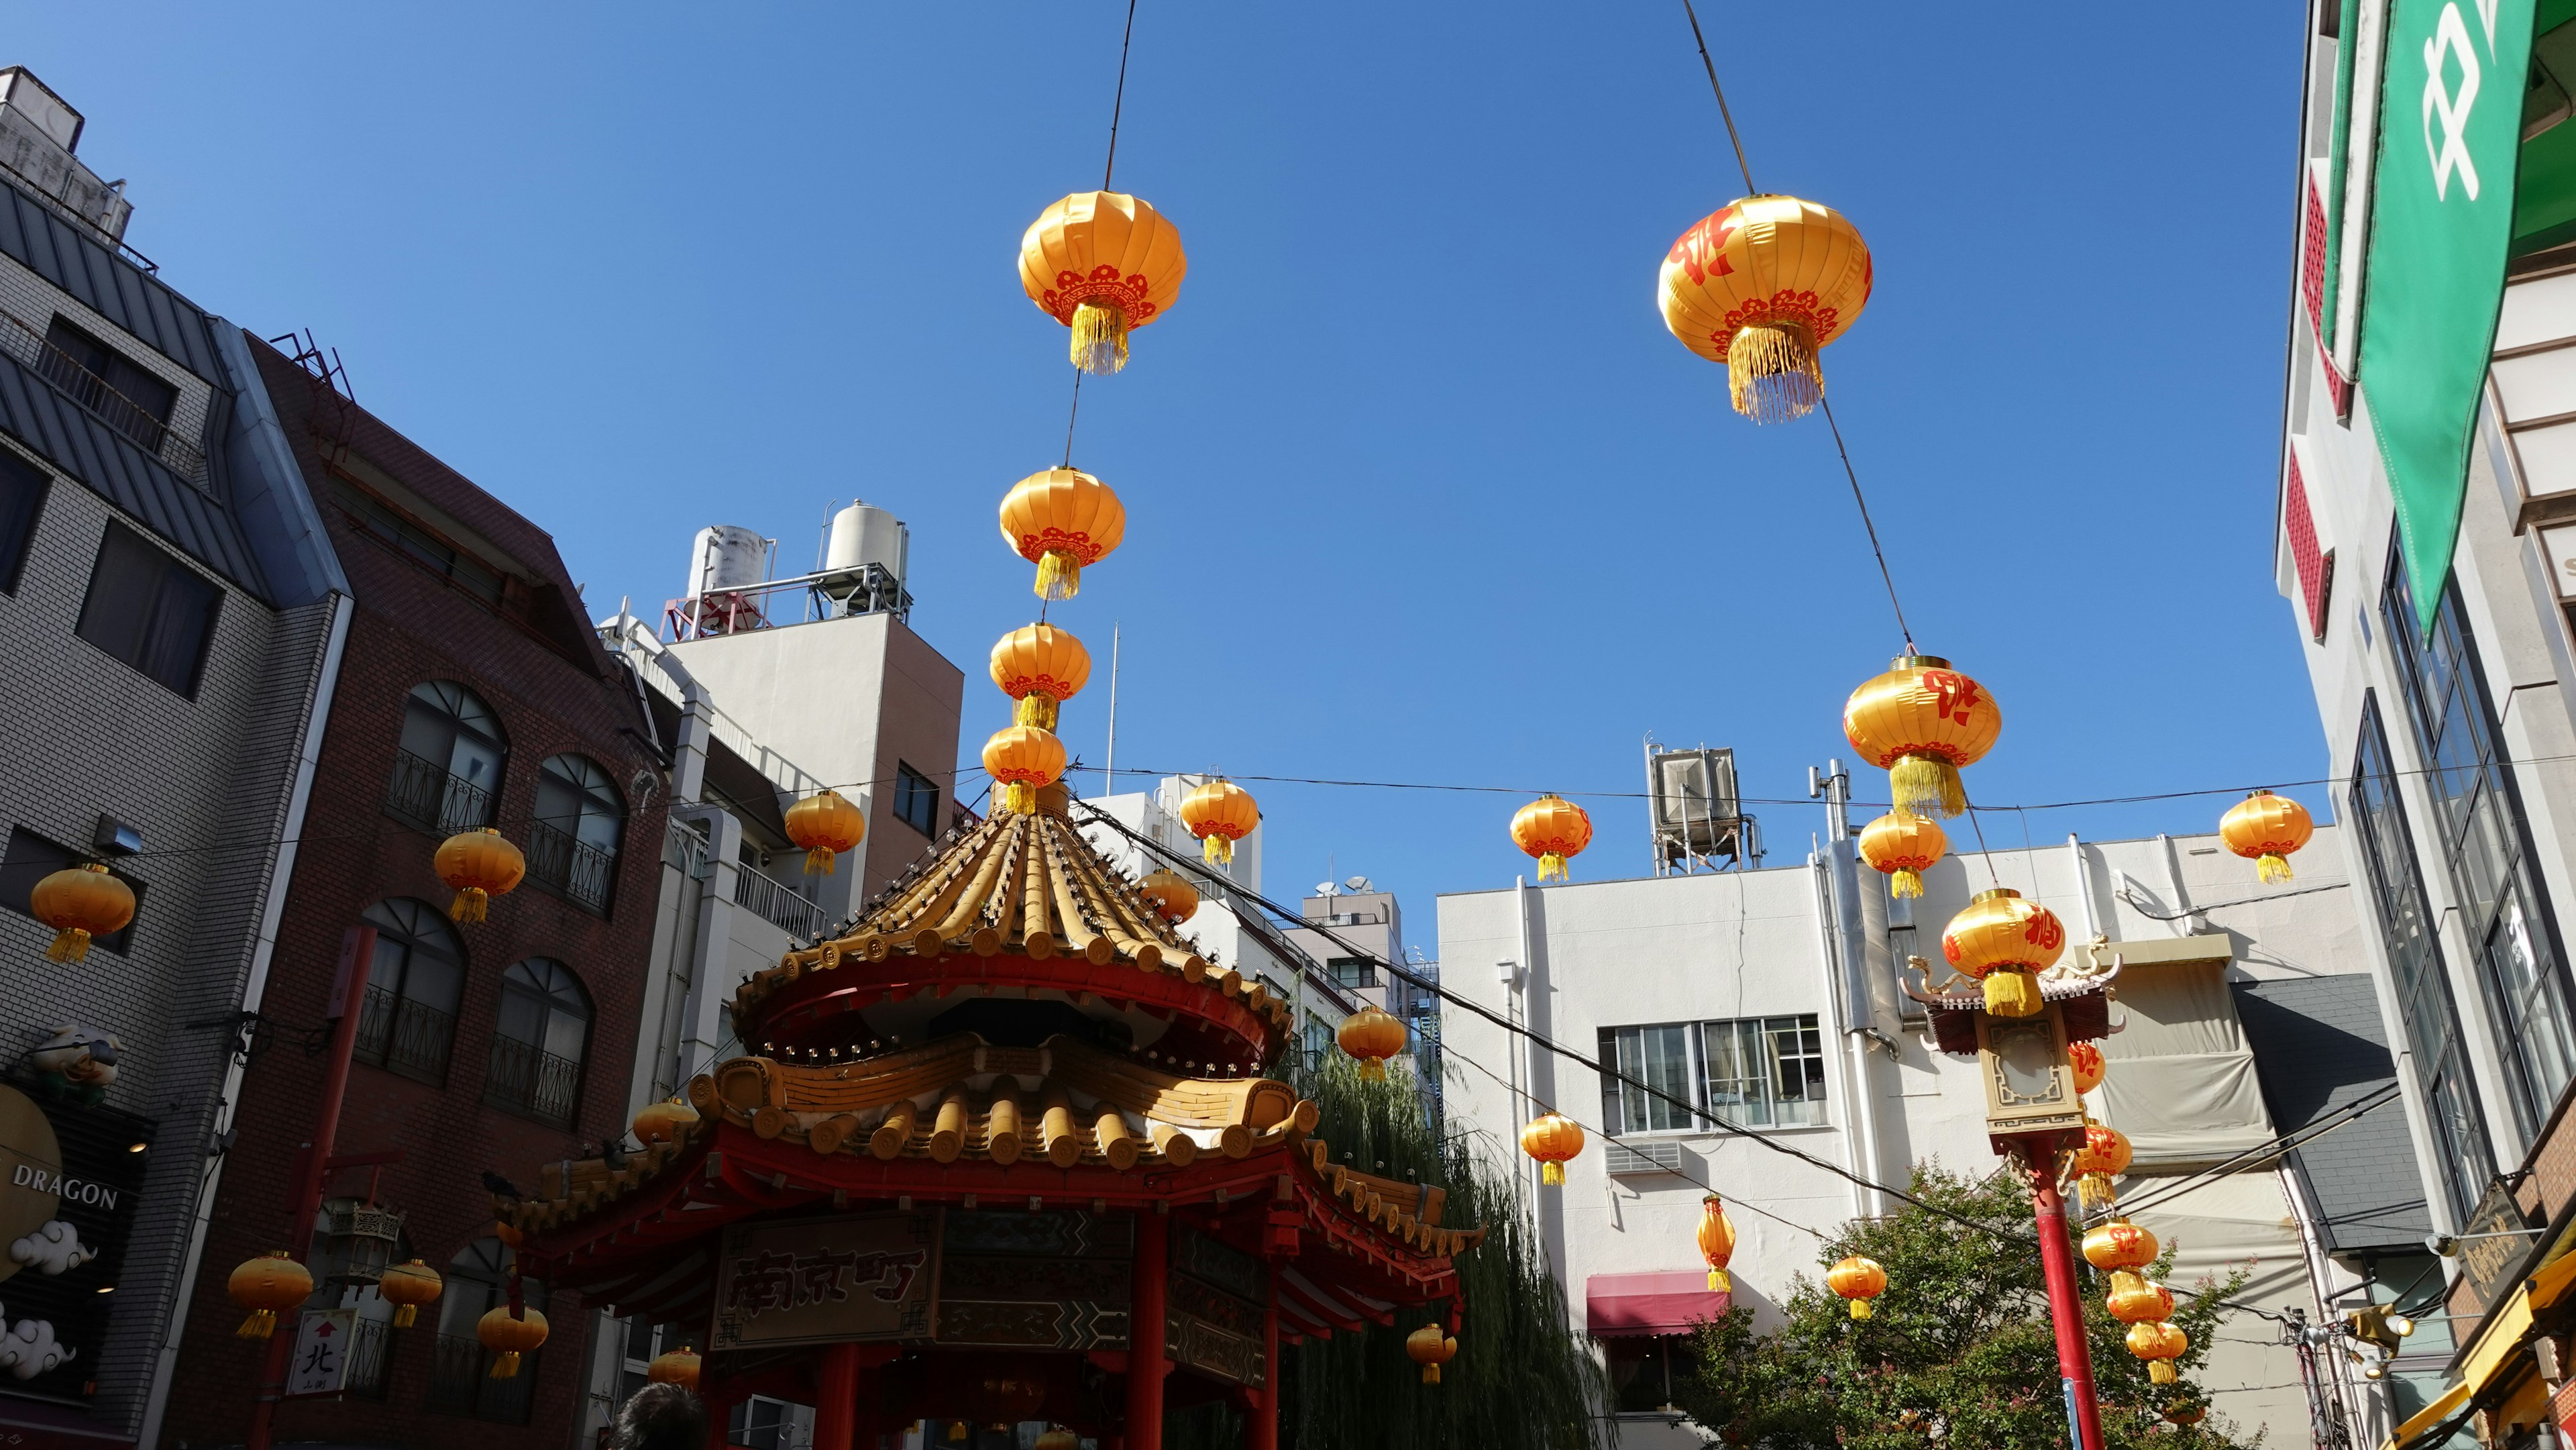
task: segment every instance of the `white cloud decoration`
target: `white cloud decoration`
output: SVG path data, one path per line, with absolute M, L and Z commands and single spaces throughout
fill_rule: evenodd
M 5 1336 L 0 1336 L 0 1367 L 21 1381 L 30 1380 L 76 1358 L 77 1350 L 56 1340 L 54 1328 L 48 1320 L 22 1320 L 9 1328 Z
M 81 1244 L 75 1225 L 62 1220 L 52 1220 L 33 1232 L 12 1242 L 8 1248 L 9 1257 L 19 1265 L 33 1268 L 49 1276 L 57 1276 L 96 1258 L 96 1251 Z

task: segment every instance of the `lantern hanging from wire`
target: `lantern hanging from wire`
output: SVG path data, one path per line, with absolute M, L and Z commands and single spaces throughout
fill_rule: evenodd
M 695 1392 L 700 1381 L 703 1359 L 691 1346 L 683 1345 L 657 1356 L 649 1362 L 647 1372 L 648 1382 L 674 1384 Z
M 379 1278 L 377 1287 L 381 1297 L 398 1307 L 390 1323 L 397 1329 L 409 1327 L 416 1323 L 418 1308 L 438 1301 L 444 1291 L 443 1277 L 419 1258 L 415 1258 L 404 1263 L 388 1266 Z
M 1041 598 L 1052 601 L 1074 597 L 1079 591 L 1082 570 L 1115 550 L 1123 538 L 1125 515 L 1117 494 L 1097 477 L 1068 467 L 1057 467 L 1032 474 L 1014 485 L 1000 505 L 999 522 L 1003 538 L 1017 554 L 1039 566 L 1033 591 Z
M 1887 1276 L 1882 1266 L 1866 1256 L 1854 1255 L 1843 1258 L 1828 1270 L 1826 1280 L 1833 1292 L 1847 1300 L 1850 1317 L 1856 1321 L 1872 1318 L 1872 1300 L 1887 1287 Z
M 237 1330 L 237 1337 L 264 1340 L 274 1335 L 278 1315 L 302 1304 L 313 1294 L 314 1282 L 309 1270 L 282 1249 L 244 1262 L 233 1271 L 227 1282 L 228 1297 L 250 1313 Z
M 2142 1322 L 2131 1325 L 2126 1336 L 2126 1345 L 2131 1355 L 2148 1362 L 2150 1381 L 2156 1384 L 2173 1384 L 2179 1377 L 2174 1361 L 2189 1349 L 2189 1340 L 2185 1332 L 2169 1322 Z
M 994 684 L 1016 702 L 1015 723 L 1051 730 L 1057 727 L 1060 704 L 1082 690 L 1092 666 L 1086 649 L 1072 633 L 1043 622 L 1023 627 L 1003 636 L 991 650 L 989 668 Z
M 1039 788 L 1052 784 L 1063 774 L 1067 756 L 1061 741 L 1051 732 L 1027 725 L 1013 725 L 993 733 L 982 750 L 982 761 L 995 786 L 998 809 L 1029 815 L 1037 810 Z
M 549 1330 L 545 1315 L 531 1307 L 522 1308 L 516 1317 L 509 1305 L 500 1305 L 486 1312 L 477 1323 L 477 1336 L 483 1347 L 495 1356 L 488 1377 L 499 1379 L 514 1378 L 518 1373 L 522 1356 L 534 1352 L 546 1342 Z
M 2296 800 L 2259 789 L 2227 811 L 2219 827 L 2223 841 L 2235 855 L 2258 862 L 2258 879 L 2269 884 L 2293 879 L 2287 857 L 2305 846 L 2313 836 L 2313 823 L 2306 809 Z
M 1735 1243 L 1735 1232 L 1718 1194 L 1710 1193 L 1703 1197 L 1703 1213 L 1695 1232 L 1696 1244 L 1709 1268 L 1708 1287 L 1712 1292 L 1731 1292 L 1731 1279 L 1727 1268 Z
M 443 842 L 434 855 L 434 868 L 440 879 L 457 893 L 450 906 L 450 918 L 465 924 L 486 921 L 489 898 L 510 893 L 526 875 L 526 860 L 520 849 L 489 826 L 460 831 Z
M 1230 781 L 1218 776 L 1197 787 L 1182 803 L 1180 814 L 1186 830 L 1203 842 L 1203 859 L 1210 864 L 1229 865 L 1233 859 L 1233 845 L 1251 834 L 1260 824 L 1260 812 L 1252 795 Z
M 59 963 L 83 963 L 93 939 L 113 934 L 132 922 L 137 902 L 131 888 L 98 863 L 84 863 L 45 875 L 30 891 L 28 909 L 37 920 L 57 932 L 45 954 L 48 960 Z
M 1900 815 L 1956 817 L 1968 806 L 1958 771 L 1982 758 L 1994 744 L 2002 728 L 1999 707 L 1982 685 L 1935 656 L 1909 655 L 1896 658 L 1888 670 L 1864 683 L 1847 700 L 1843 721 L 1847 739 L 1870 763 L 1889 770 L 1895 812 Z
M 804 875 L 829 875 L 835 872 L 837 855 L 854 849 L 864 840 L 866 828 L 865 816 L 856 805 L 832 789 L 827 788 L 792 805 L 784 814 L 785 831 L 792 843 L 805 850 Z
M 1872 265 L 1867 246 L 1851 223 L 1829 207 L 1788 196 L 1760 195 L 1739 199 L 1698 222 L 1675 240 L 1659 272 L 1658 299 L 1669 330 L 1697 355 L 1726 365 L 1733 409 L 1758 424 L 1786 421 L 1811 412 L 1823 399 L 1819 351 L 1840 337 L 1861 313 L 1871 293 Z
M 1359 1062 L 1359 1076 L 1365 1080 L 1384 1080 L 1387 1076 L 1384 1063 L 1405 1050 L 1409 1040 L 1408 1030 L 1398 1018 L 1374 1006 L 1364 1006 L 1344 1020 L 1337 1031 L 1337 1041 L 1343 1052 Z
M 2120 1216 L 2086 1231 L 2082 1241 L 2082 1252 L 2089 1263 L 2103 1271 L 2136 1271 L 2154 1263 L 2161 1249 L 2154 1233 Z
M 1510 830 L 1515 844 L 1539 862 L 1538 881 L 1568 880 L 1567 860 L 1585 850 L 1592 837 L 1592 824 L 1584 809 L 1551 792 L 1522 807 L 1512 819 Z
M 2106 1074 L 2107 1066 L 2102 1052 L 2096 1043 L 2086 1041 L 2069 1042 L 2067 1052 L 2076 1090 L 2079 1095 L 2089 1094 L 2100 1086 Z
M 1058 1426 L 1039 1436 L 1035 1442 L 1033 1450 L 1080 1450 L 1080 1438 L 1075 1432 Z
M 1579 1155 L 1585 1143 L 1584 1130 L 1573 1120 L 1555 1112 L 1548 1112 L 1534 1119 L 1521 1130 L 1520 1141 L 1525 1154 L 1542 1164 L 1541 1183 L 1546 1186 L 1561 1186 L 1566 1181 L 1562 1165 Z
M 2175 1299 L 2170 1290 L 2132 1271 L 2121 1270 L 2111 1273 L 2111 1286 L 2106 1294 L 2106 1307 L 2114 1318 L 2125 1325 L 2168 1320 L 2175 1310 Z
M 630 1124 L 639 1143 L 649 1147 L 674 1140 L 681 1128 L 699 1122 L 699 1115 L 695 1108 L 679 1097 L 674 1097 L 649 1103 L 638 1109 Z
M 1192 882 L 1178 873 L 1165 868 L 1159 868 L 1144 877 L 1138 884 L 1138 890 L 1165 920 L 1175 922 L 1188 920 L 1200 905 L 1200 894 Z
M 1452 1359 L 1457 1351 L 1457 1343 L 1454 1337 L 1446 1335 L 1437 1323 L 1427 1323 L 1408 1334 L 1405 1344 L 1407 1353 L 1422 1369 L 1422 1384 L 1441 1384 L 1441 1367 Z
M 2063 925 L 2053 912 L 2008 888 L 1996 887 L 1976 894 L 1970 905 L 1952 918 L 1942 937 L 1943 956 L 1954 969 L 1981 982 L 1986 1010 L 2001 1017 L 2027 1017 L 2039 1012 L 2043 1002 L 2036 975 L 2056 964 L 2066 944 Z
M 1891 878 L 1891 895 L 1901 898 L 1919 898 L 1923 893 L 1921 874 L 1944 856 L 1948 845 L 1945 832 L 1932 820 L 1924 816 L 1892 813 L 1873 819 L 1859 834 L 1858 848 L 1864 860 L 1875 869 Z
M 2078 1176 L 2081 1201 L 2089 1207 L 2106 1206 L 2114 1201 L 2112 1178 L 2126 1171 L 2132 1161 L 2133 1147 L 2120 1131 L 2109 1126 L 2087 1123 L 2082 1144 L 2069 1158 L 2068 1172 Z
M 1127 364 L 1129 332 L 1157 320 L 1175 302 L 1188 264 L 1176 227 L 1151 206 L 1135 196 L 1103 190 L 1071 194 L 1049 206 L 1024 234 L 1019 264 L 1025 292 L 1037 306 L 1071 330 L 1070 353 L 1073 366 L 1094 375 L 1118 372 Z

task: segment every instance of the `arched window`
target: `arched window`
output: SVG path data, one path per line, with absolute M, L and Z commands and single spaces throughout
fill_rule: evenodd
M 626 811 L 623 798 L 605 770 L 586 756 L 567 754 L 548 758 L 541 767 L 528 849 L 529 875 L 587 907 L 605 913 Z
M 577 1107 L 583 1061 L 592 1014 L 588 996 L 573 973 L 559 961 L 533 957 L 509 967 L 504 976 L 485 1099 L 560 1127 L 571 1127 Z
M 392 813 L 441 835 L 492 823 L 508 746 L 497 716 L 481 698 L 456 681 L 437 680 L 416 685 L 409 698 L 389 798 Z
M 482 1348 L 476 1324 L 488 1310 L 507 1305 L 512 1251 L 492 1237 L 471 1241 L 450 1260 L 444 1272 L 445 1287 L 438 1302 L 438 1335 L 426 1408 L 509 1424 L 526 1424 L 536 1378 L 538 1352 L 525 1356 L 516 1376 L 500 1380 L 490 1377 L 491 1355 Z M 541 1280 L 521 1280 L 523 1306 L 544 1312 L 547 1294 Z
M 397 898 L 380 901 L 364 913 L 363 921 L 376 929 L 376 941 L 354 1054 L 361 1060 L 438 1087 L 445 1083 L 466 965 L 463 943 L 442 910 L 416 899 Z

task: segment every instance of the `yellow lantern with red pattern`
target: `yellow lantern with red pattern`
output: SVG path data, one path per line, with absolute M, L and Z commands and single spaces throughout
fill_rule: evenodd
M 2062 922 L 2053 912 L 2009 888 L 1995 887 L 1974 895 L 1970 905 L 1952 918 L 1942 937 L 1943 956 L 1954 969 L 1981 982 L 1986 1010 L 2001 1017 L 2028 1017 L 2040 1011 L 2043 1002 L 2036 975 L 2054 965 L 2062 954 L 2066 939 Z
M 997 687 L 1016 702 L 1014 722 L 1053 731 L 1057 727 L 1060 704 L 1082 690 L 1092 666 L 1086 649 L 1074 634 L 1050 624 L 1036 623 L 1006 634 L 992 647 L 988 673 Z
M 2078 1176 L 2080 1197 L 2084 1205 L 2097 1207 L 2112 1203 L 2114 1196 L 2111 1178 L 2126 1171 L 2133 1158 L 2133 1147 L 2120 1131 L 2105 1125 L 2088 1123 L 2084 1130 L 2083 1142 L 2069 1158 L 2068 1172 Z
M 1568 880 L 1567 862 L 1588 847 L 1594 829 L 1585 810 L 1551 792 L 1519 809 L 1511 823 L 1511 836 L 1522 850 L 1539 861 L 1538 881 Z
M 1584 1129 L 1573 1120 L 1553 1111 L 1535 1118 L 1522 1129 L 1520 1139 L 1525 1154 L 1542 1164 L 1542 1185 L 1561 1186 L 1565 1179 L 1562 1165 L 1579 1155 L 1585 1143 Z
M 2107 1066 L 2102 1052 L 2096 1043 L 2086 1041 L 2069 1042 L 2067 1052 L 2076 1090 L 2079 1095 L 2088 1094 L 2100 1086 L 2106 1074 Z
M 1840 1260 L 1826 1272 L 1828 1288 L 1848 1302 L 1850 1317 L 1856 1321 L 1872 1318 L 1872 1300 L 1887 1288 L 1887 1276 L 1882 1266 L 1866 1256 L 1852 1255 Z
M 1013 486 L 999 507 L 1001 535 L 1017 554 L 1039 566 L 1033 592 L 1050 601 L 1074 597 L 1079 591 L 1082 570 L 1110 554 L 1123 539 L 1125 515 L 1117 493 L 1096 477 L 1066 466 L 1033 473 Z
M 2000 735 L 2000 708 L 1983 686 L 1939 657 L 1907 654 L 1894 660 L 1889 670 L 1861 685 L 1846 702 L 1843 721 L 1847 739 L 1870 764 L 1889 770 L 1895 812 L 1901 815 L 1956 817 L 1968 808 L 1959 770 L 1984 757 Z
M 2158 1240 L 2153 1233 L 2120 1217 L 2096 1226 L 2084 1234 L 2081 1247 L 2085 1257 L 2095 1268 L 2107 1271 L 2135 1271 L 2154 1263 L 2160 1251 Z
M 1736 1240 L 1736 1235 L 1719 1195 L 1710 1192 L 1703 1197 L 1703 1213 L 1695 1231 L 1696 1244 L 1709 1268 L 1708 1287 L 1712 1292 L 1732 1292 L 1728 1266 Z
M 1829 207 L 1780 194 L 1741 198 L 1698 222 L 1673 243 L 1658 276 L 1659 303 L 1669 330 L 1695 354 L 1726 365 L 1733 409 L 1760 424 L 1801 417 L 1823 401 L 1819 351 L 1842 335 L 1865 307 L 1872 287 L 1872 263 L 1866 244 L 1849 221 Z
M 2124 1270 L 2113 1272 L 2104 1303 L 2114 1319 L 2125 1324 L 2163 1321 L 2170 1318 L 2175 1309 L 2175 1299 L 2170 1290 L 2134 1272 Z
M 1921 874 L 1946 854 L 1947 836 L 1935 822 L 1925 816 L 1890 813 L 1876 818 L 1862 829 L 1857 844 L 1862 858 L 1875 869 L 1891 878 L 1891 895 L 1901 898 L 1919 898 L 1923 893 Z
M 1039 789 L 1055 782 L 1063 774 L 1067 755 L 1060 740 L 1052 732 L 1025 725 L 1013 725 L 994 733 L 983 748 L 982 760 L 995 787 L 998 808 L 1027 815 L 1037 811 Z
M 1157 320 L 1176 301 L 1188 264 L 1176 227 L 1149 204 L 1131 195 L 1102 190 L 1070 194 L 1049 206 L 1024 234 L 1020 264 L 1024 290 L 1032 302 L 1070 330 L 1070 360 L 1084 372 L 1097 375 L 1121 371 L 1127 362 L 1129 331 Z
M 1138 884 L 1138 890 L 1166 921 L 1177 922 L 1188 920 L 1196 911 L 1200 903 L 1200 894 L 1192 882 L 1178 873 L 1165 868 L 1159 868 L 1144 877 Z
M 2174 1361 L 2189 1350 L 2189 1340 L 2185 1332 L 2169 1322 L 2144 1322 L 2131 1325 L 2124 1340 L 2131 1355 L 2148 1362 L 2150 1379 L 2154 1384 L 2173 1384 L 2180 1376 Z
M 1231 865 L 1234 844 L 1249 836 L 1260 824 L 1260 811 L 1251 794 L 1220 776 L 1201 784 L 1185 798 L 1179 812 L 1186 831 L 1203 842 L 1203 860 L 1214 865 Z
M 2293 879 L 2287 857 L 2305 846 L 2313 836 L 2313 823 L 2306 809 L 2296 800 L 2259 789 L 2225 813 L 2220 826 L 2221 838 L 2235 855 L 2258 862 L 2258 879 L 2269 884 Z
M 835 874 L 837 855 L 854 849 L 865 839 L 866 819 L 857 806 L 830 788 L 795 803 L 784 813 L 784 825 L 790 841 L 806 851 L 804 874 Z

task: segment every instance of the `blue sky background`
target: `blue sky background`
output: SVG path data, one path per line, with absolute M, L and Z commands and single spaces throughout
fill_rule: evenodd
M 1839 704 L 1899 643 L 1821 418 L 1760 430 L 1727 411 L 1723 376 L 1664 332 L 1652 288 L 1670 240 L 1742 190 L 1678 4 L 1209 5 L 1144 0 L 1116 177 L 1178 222 L 1192 261 L 1180 304 L 1136 338 L 1130 370 L 1086 388 L 1076 459 L 1122 493 L 1127 542 L 1056 615 L 1106 660 L 1112 619 L 1124 629 L 1119 761 L 1154 768 L 1613 792 L 1641 790 L 1640 737 L 1734 747 L 1762 819 L 1779 863 L 1822 827 L 1804 771 L 1840 753 Z M 5 48 L 89 115 L 83 159 L 131 185 L 134 243 L 194 299 L 265 335 L 305 327 L 344 356 L 360 400 L 552 531 L 596 614 L 676 593 L 697 526 L 746 524 L 804 566 L 831 503 L 863 495 L 911 525 L 916 629 L 969 671 L 968 751 L 1007 714 L 981 677 L 989 641 L 1032 616 L 1028 568 L 1000 545 L 993 509 L 1010 482 L 1058 458 L 1069 383 L 1062 330 L 1019 294 L 1017 238 L 1048 201 L 1099 182 L 1123 5 L 1046 6 L 10 5 Z M 2194 0 L 2157 11 L 2043 5 L 1709 4 L 1702 11 L 1760 183 L 1844 210 L 1874 248 L 1877 294 L 1825 368 L 1919 639 L 1993 688 L 2008 726 L 1970 790 L 2001 805 L 2312 779 L 2325 755 L 2270 546 L 2295 194 L 2301 7 Z M 1505 836 L 1518 796 L 1259 784 L 1272 895 L 1361 871 L 1403 894 L 1429 947 L 1433 892 L 1501 885 L 1529 866 Z M 2026 815 L 2034 840 L 2210 830 L 2227 795 Z M 1601 796 L 1581 878 L 1644 873 L 1644 803 Z M 1107 693 L 1104 676 L 1065 712 L 1068 745 L 1098 764 Z

